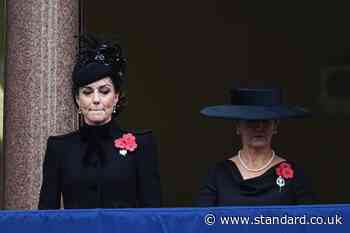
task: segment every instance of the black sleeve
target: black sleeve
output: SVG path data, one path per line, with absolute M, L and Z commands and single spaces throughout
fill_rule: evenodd
M 198 197 L 195 201 L 195 205 L 199 207 L 217 206 L 217 190 L 216 173 L 215 168 L 211 168 L 213 169 L 210 169 L 207 176 L 201 186 L 200 189 Z
M 142 150 L 139 157 L 137 159 L 137 189 L 138 203 L 138 207 L 161 207 L 161 188 L 159 170 L 157 154 L 157 148 L 155 140 L 152 134 L 149 133 L 144 135 L 140 136 L 140 149 Z
M 312 204 L 316 202 L 316 196 L 313 190 L 312 184 L 310 180 L 305 174 L 303 170 L 298 167 L 294 166 L 295 174 L 294 186 L 294 190 L 295 200 L 296 204 Z
M 47 146 L 43 166 L 43 179 L 40 194 L 39 200 L 39 204 L 38 209 L 60 209 L 60 199 L 61 195 L 60 186 L 60 180 L 59 163 L 57 153 L 54 148 L 54 142 L 50 136 L 47 142 Z

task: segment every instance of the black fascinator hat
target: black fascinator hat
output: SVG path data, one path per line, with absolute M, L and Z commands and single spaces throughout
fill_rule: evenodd
M 125 107 L 127 102 L 125 94 L 122 87 L 125 82 L 126 74 L 125 76 L 127 61 L 122 52 L 121 46 L 115 42 L 99 39 L 95 36 L 85 34 L 79 37 L 79 49 L 76 58 L 76 62 L 73 69 L 72 77 L 73 85 L 72 90 L 74 99 L 79 94 L 79 88 L 104 78 L 110 77 L 117 92 L 119 92 L 119 101 L 116 107 L 116 112 L 117 114 Z
M 79 88 L 103 78 L 110 77 L 117 88 L 120 88 L 125 78 L 126 65 L 127 63 L 126 58 L 123 57 L 122 50 L 119 44 L 110 41 L 106 41 L 100 40 L 95 37 L 91 35 L 83 35 L 79 37 L 79 50 L 76 58 L 76 62 L 74 67 L 72 76 L 73 82 L 73 88 L 74 94 L 77 94 L 77 91 Z
M 202 114 L 209 117 L 229 119 L 240 120 L 265 120 L 299 118 L 310 116 L 310 112 L 304 108 L 287 106 L 282 103 L 282 90 L 278 88 L 263 88 L 258 89 L 244 88 L 232 88 L 230 92 L 231 100 L 230 104 L 204 107 L 201 111 Z

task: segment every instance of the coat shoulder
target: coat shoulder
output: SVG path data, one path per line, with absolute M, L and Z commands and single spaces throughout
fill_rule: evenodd
M 67 141 L 73 140 L 79 138 L 79 134 L 78 131 L 74 131 L 66 134 L 58 135 L 53 135 L 48 138 L 49 141 L 65 141 L 69 140 Z
M 149 144 L 155 144 L 155 142 L 156 140 L 152 130 L 150 129 L 124 129 L 122 130 L 123 134 L 130 133 L 134 135 L 138 144 L 146 145 Z
M 137 136 L 148 135 L 152 134 L 152 130 L 150 129 L 122 129 L 122 132 L 125 133 L 129 133 L 133 134 Z

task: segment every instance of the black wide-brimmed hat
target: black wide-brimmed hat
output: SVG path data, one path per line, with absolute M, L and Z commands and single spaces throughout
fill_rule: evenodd
M 202 114 L 209 117 L 240 120 L 264 120 L 279 119 L 300 118 L 310 116 L 310 112 L 304 108 L 287 106 L 282 103 L 282 92 L 280 88 L 261 89 L 239 88 L 234 88 L 230 90 L 231 100 L 231 104 L 224 105 L 210 106 L 206 107 L 201 110 Z

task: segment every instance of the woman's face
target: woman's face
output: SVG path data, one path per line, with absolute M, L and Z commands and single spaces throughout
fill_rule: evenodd
M 237 127 L 237 132 L 241 137 L 242 143 L 244 147 L 246 146 L 256 148 L 263 148 L 270 147 L 271 145 L 271 141 L 273 134 L 277 132 L 276 130 L 277 128 L 277 121 L 275 120 L 242 120 L 238 122 Z
M 112 118 L 113 108 L 117 103 L 119 98 L 119 93 L 117 93 L 112 82 L 111 78 L 106 77 L 80 88 L 79 91 L 78 96 L 76 96 L 76 101 L 83 116 L 84 122 L 89 125 L 102 125 L 109 122 Z

